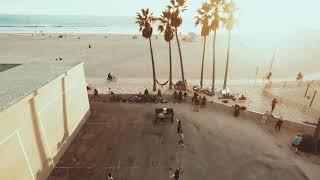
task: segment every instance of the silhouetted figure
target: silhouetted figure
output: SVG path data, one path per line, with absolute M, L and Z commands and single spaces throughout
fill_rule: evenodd
M 234 117 L 238 117 L 240 114 L 240 110 L 241 110 L 239 105 L 236 104 L 234 108 Z
M 146 95 L 149 95 L 149 93 L 148 89 L 145 89 L 144 94 L 144 95 L 148 96 Z
M 180 120 L 176 120 L 178 121 L 177 128 L 177 134 L 179 134 L 179 133 L 182 129 L 182 125 Z
M 112 174 L 110 173 L 108 173 L 107 180 L 113 180 Z
M 303 75 L 300 71 L 297 76 L 296 80 L 302 80 L 303 79 Z
M 60 56 L 59 59 L 61 62 L 63 60 Z
M 283 120 L 282 116 L 276 123 L 275 128 L 279 133 L 281 129 L 284 121 Z
M 268 74 L 267 72 L 266 79 L 270 80 L 272 76 L 272 72 L 269 72 Z
M 187 91 L 185 91 L 183 95 L 185 97 L 187 97 Z
M 240 98 L 238 99 L 241 100 L 246 100 L 246 97 L 242 94 Z
M 276 106 L 276 105 L 278 102 L 276 98 L 275 97 L 272 101 L 271 106 L 271 112 L 272 114 L 274 110 Z
M 176 169 L 174 173 L 171 177 L 175 179 L 173 180 L 179 180 L 181 168 L 180 167 Z
M 206 106 L 206 102 L 207 100 L 205 96 L 204 95 L 201 101 L 201 105 L 203 106 Z
M 178 102 L 181 103 L 182 102 L 183 94 L 181 90 L 180 89 L 178 96 Z
M 266 124 L 268 118 L 270 114 L 269 115 L 269 111 L 266 111 L 263 115 L 261 121 L 262 124 Z
M 199 107 L 201 98 L 201 96 L 200 96 L 196 98 L 195 101 L 194 111 L 198 112 L 199 111 Z
M 179 138 L 179 142 L 178 140 L 177 145 L 180 145 L 180 143 L 183 147 L 184 145 L 184 137 L 183 132 L 181 129 L 178 134 Z
M 161 97 L 161 90 L 159 88 L 157 93 L 158 97 Z
M 89 43 L 89 48 L 90 50 L 91 46 Z
M 108 77 L 106 77 L 110 80 L 112 80 L 112 76 L 111 73 L 108 73 Z
M 98 90 L 96 89 L 94 89 L 94 99 L 96 96 L 99 97 Z
M 194 95 L 192 99 L 192 102 L 196 102 L 195 101 L 198 97 L 199 96 L 197 92 L 194 92 Z
M 178 98 L 178 94 L 177 91 L 174 91 L 173 95 L 174 97 L 174 102 L 176 102 Z

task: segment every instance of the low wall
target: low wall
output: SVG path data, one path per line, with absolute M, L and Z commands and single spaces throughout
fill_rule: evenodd
M 83 68 L 83 62 L 35 91 L 18 102 L 0 113 L 0 180 L 38 180 L 47 179 L 53 168 L 59 160 L 70 143 L 90 114 L 90 110 L 86 88 L 85 78 Z
M 288 120 L 284 119 L 284 122 L 282 128 L 283 128 L 296 133 L 298 132 L 301 133 L 314 135 L 313 134 L 316 128 L 315 126 L 308 125 L 306 124 L 298 123 Z M 230 114 L 231 115 L 233 115 L 234 109 L 231 105 L 212 102 L 208 102 L 207 104 L 207 108 L 211 108 L 220 110 Z M 240 116 L 246 118 L 244 119 L 250 120 L 256 122 L 256 121 L 260 121 L 262 117 L 262 113 L 258 112 L 256 112 L 245 110 L 247 111 L 241 111 Z M 281 117 L 270 117 L 269 116 L 267 125 L 269 126 L 273 126 L 274 127 L 276 123 L 279 119 Z M 110 94 L 106 95 L 100 95 L 98 101 L 104 102 L 108 102 L 111 96 Z M 127 99 L 135 94 L 120 94 L 119 96 L 123 99 Z M 166 98 L 173 103 L 173 99 L 172 95 L 169 95 L 165 94 L 162 96 Z M 191 103 L 191 97 L 187 97 L 186 101 Z M 94 96 L 90 94 L 91 98 Z

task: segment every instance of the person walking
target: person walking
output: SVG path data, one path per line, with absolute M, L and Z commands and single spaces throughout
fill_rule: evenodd
M 180 145 L 181 144 L 183 148 L 184 146 L 184 139 L 183 130 L 180 130 L 179 134 L 178 132 L 179 138 L 179 142 L 178 140 L 177 145 Z
M 178 96 L 178 103 L 181 103 L 182 102 L 183 94 L 181 90 L 180 89 Z
M 278 102 L 276 98 L 275 97 L 272 101 L 271 106 L 271 114 L 272 114 L 276 106 L 276 105 Z
M 199 111 L 199 107 L 201 96 L 196 96 L 198 97 L 194 100 L 195 102 L 195 103 L 193 111 L 199 112 L 197 111 Z
M 199 96 L 197 92 L 194 92 L 194 96 L 192 98 L 192 102 L 195 102 L 198 97 Z
M 171 178 L 174 178 L 174 180 L 179 180 L 181 168 L 180 167 L 176 169 L 174 173 L 174 174 L 171 175 Z
M 180 120 L 178 118 L 177 120 L 177 134 L 179 134 L 179 133 L 182 129 L 182 125 Z
M 300 133 L 298 133 L 294 138 L 292 142 L 292 146 L 295 148 L 295 152 L 298 153 L 298 148 L 300 144 L 302 141 L 302 137 Z
M 107 180 L 113 180 L 112 174 L 110 173 L 108 173 Z
M 269 112 L 267 110 L 263 115 L 261 121 L 262 124 L 266 124 L 267 120 L 269 116 Z
M 99 94 L 97 89 L 94 89 L 94 99 L 96 96 L 99 97 Z
M 159 88 L 157 93 L 158 97 L 161 97 L 162 93 L 161 95 L 161 90 Z
M 279 117 L 281 118 L 276 122 L 276 126 L 275 127 L 276 131 L 280 132 L 281 129 L 284 121 L 283 122 L 283 117 Z
M 206 102 L 207 100 L 205 96 L 203 96 L 203 98 L 201 100 L 201 105 L 202 107 L 206 106 Z

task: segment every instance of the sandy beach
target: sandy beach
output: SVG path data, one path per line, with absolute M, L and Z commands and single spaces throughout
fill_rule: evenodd
M 137 39 L 132 39 L 132 35 L 123 35 L 109 34 L 106 39 L 104 34 L 79 35 L 75 34 L 66 35 L 66 38 L 57 38 L 57 34 L 46 35 L 36 34 L 0 34 L 0 43 L 4 45 L 0 47 L 0 63 L 23 63 L 33 61 L 55 61 L 56 58 L 62 57 L 64 61 L 85 61 L 85 72 L 88 83 L 92 83 L 97 84 L 106 77 L 106 72 L 111 72 L 118 77 L 119 80 L 124 79 L 129 83 L 130 79 L 135 79 L 136 82 L 143 81 L 143 82 L 151 80 L 151 64 L 149 46 L 148 42 L 139 35 Z M 258 38 L 234 34 L 232 40 L 229 79 L 239 82 L 246 85 L 253 85 L 257 66 L 259 66 L 259 76 L 258 81 L 268 71 L 274 49 L 277 48 L 276 60 L 273 66 L 273 70 L 274 78 L 290 80 L 294 80 L 296 74 L 300 71 L 315 78 L 314 74 L 318 73 L 318 68 L 320 55 L 316 50 L 313 45 L 316 41 L 312 33 L 300 39 L 294 35 L 291 40 L 285 37 L 281 40 L 262 43 Z M 188 82 L 198 83 L 200 75 L 201 47 L 201 39 L 199 38 L 193 42 L 189 42 L 181 40 L 184 63 L 185 75 Z M 159 34 L 158 37 L 154 37 L 152 42 L 155 57 L 156 77 L 167 81 L 169 69 L 168 46 Z M 223 80 L 226 58 L 227 42 L 225 37 L 222 33 L 218 35 L 217 44 L 217 59 L 216 72 L 218 83 Z M 208 39 L 204 75 L 208 85 L 211 85 L 212 67 L 212 54 L 211 39 Z M 181 79 L 179 59 L 177 47 L 174 40 L 172 44 L 173 60 L 173 79 Z M 303 54 L 296 51 L 303 48 Z M 88 49 L 89 44 L 93 47 Z
M 68 34 L 63 38 L 57 38 L 58 34 L 33 34 L 0 34 L 0 43 L 4 45 L 0 47 L 0 63 L 25 63 L 35 61 L 50 61 L 60 63 L 55 60 L 60 57 L 65 61 L 84 61 L 86 81 L 89 85 L 98 89 L 100 93 L 109 93 L 109 88 L 116 93 L 136 93 L 152 87 L 152 73 L 149 46 L 148 42 L 139 35 L 137 39 L 132 39 L 133 35 L 107 34 Z M 316 52 L 315 45 L 316 33 L 307 33 L 303 38 L 296 36 L 284 36 L 275 42 L 271 40 L 261 43 L 259 37 L 251 37 L 243 35 L 233 35 L 231 50 L 231 59 L 228 85 L 234 93 L 243 94 L 249 98 L 247 106 L 250 110 L 262 113 L 269 109 L 271 99 L 263 96 L 262 91 L 262 78 L 269 68 L 274 47 L 277 47 L 276 59 L 273 65 L 273 81 L 295 81 L 296 74 L 300 71 L 305 72 L 305 79 L 310 80 L 320 79 L 318 71 L 320 54 Z M 199 38 L 192 42 L 181 40 L 184 63 L 185 75 L 189 85 L 199 85 L 201 49 L 201 39 Z M 156 75 L 159 81 L 164 82 L 168 79 L 169 73 L 168 45 L 162 40 L 162 36 L 153 36 L 153 47 L 155 59 Z M 311 114 L 307 113 L 298 107 L 280 104 L 275 112 L 275 116 L 282 116 L 287 119 L 298 122 L 316 122 L 318 118 Z M 222 32 L 217 39 L 217 63 L 216 67 L 217 79 L 217 89 L 222 87 L 226 56 L 226 40 Z M 212 64 L 211 43 L 207 43 L 204 76 L 204 85 L 211 87 Z M 181 78 L 178 51 L 174 40 L 172 45 L 173 59 L 173 77 L 175 82 Z M 117 82 L 106 82 L 106 76 L 109 71 L 117 77 Z M 167 86 L 157 88 L 167 91 Z M 258 77 L 256 75 L 256 69 L 259 65 Z M 299 94 L 290 93 L 292 98 Z M 187 36 L 181 34 L 181 39 Z M 219 101 L 216 97 L 212 101 Z

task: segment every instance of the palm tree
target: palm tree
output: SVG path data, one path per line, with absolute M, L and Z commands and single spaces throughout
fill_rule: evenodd
M 186 10 L 187 6 L 185 6 L 186 0 L 170 0 L 171 5 L 170 6 L 173 10 L 171 22 L 171 25 L 174 27 L 175 31 L 176 39 L 178 47 L 179 52 L 180 64 L 181 69 L 182 81 L 185 82 L 184 72 L 183 63 L 182 57 L 181 48 L 178 36 L 178 29 L 182 24 L 182 19 L 180 15 L 180 14 Z
M 227 15 L 227 17 L 222 19 L 222 21 L 228 32 L 228 43 L 227 58 L 225 72 L 224 78 L 223 89 L 225 89 L 227 85 L 227 81 L 228 71 L 230 55 L 231 36 L 231 30 L 233 29 L 234 25 L 234 13 L 236 10 L 233 2 L 231 0 L 231 2 L 224 5 L 223 10 Z
M 202 89 L 203 85 L 203 78 L 204 64 L 206 45 L 206 41 L 208 34 L 209 36 L 210 29 L 209 24 L 209 20 L 211 17 L 210 13 L 209 15 L 210 9 L 210 4 L 206 2 L 204 3 L 203 3 L 201 8 L 196 12 L 198 12 L 198 16 L 195 17 L 195 24 L 197 27 L 200 23 L 202 25 L 201 28 L 201 35 L 203 38 L 203 49 L 201 67 L 201 71 L 200 86 Z
M 138 24 L 140 33 L 142 30 L 142 36 L 150 41 L 149 42 L 152 63 L 153 75 L 153 91 L 156 91 L 156 81 L 155 68 L 153 52 L 151 40 L 152 32 L 153 32 L 152 23 L 156 21 L 156 19 L 153 15 L 153 13 L 150 13 L 149 15 L 149 9 L 141 9 L 141 13 L 138 12 L 137 14 L 136 21 L 137 19 L 136 24 Z
M 212 91 L 214 94 L 215 84 L 215 71 L 216 55 L 215 51 L 216 47 L 216 35 L 217 31 L 219 28 L 220 21 L 220 17 L 221 9 L 225 3 L 225 1 L 223 0 L 211 0 L 211 3 L 210 3 L 213 16 L 213 18 L 210 27 L 213 32 L 214 32 L 213 37 L 213 66 L 212 83 Z
M 160 26 L 159 24 L 158 29 L 162 34 L 164 31 L 164 38 L 167 43 L 168 41 L 169 47 L 169 62 L 170 66 L 169 73 L 169 89 L 172 89 L 172 61 L 171 44 L 172 39 L 173 41 L 174 33 L 174 29 L 171 25 L 172 11 L 170 5 L 169 7 L 168 5 L 167 10 L 163 11 L 162 14 L 158 20 L 160 21 Z

